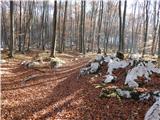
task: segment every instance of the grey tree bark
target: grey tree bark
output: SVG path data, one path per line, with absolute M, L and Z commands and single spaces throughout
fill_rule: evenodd
M 53 57 L 55 57 L 55 53 L 56 43 L 56 29 L 57 15 L 57 1 L 55 0 L 54 3 L 54 8 L 53 21 L 53 36 L 52 41 L 51 54 L 50 56 Z
M 64 52 L 65 46 L 65 39 L 66 33 L 65 35 L 66 30 L 66 26 L 67 12 L 67 7 L 68 1 L 65 1 L 65 8 L 64 17 L 63 24 L 62 37 L 61 48 L 60 53 Z
M 10 39 L 9 48 L 9 52 L 8 57 L 11 58 L 13 57 L 13 50 L 14 44 L 13 46 L 14 40 L 14 20 L 13 16 L 14 18 L 13 13 L 13 8 L 14 10 L 13 5 L 13 1 L 10 1 Z
M 22 22 L 21 15 L 22 17 L 22 12 L 21 7 L 22 9 L 21 4 L 21 0 L 20 3 L 20 16 L 19 21 L 20 21 L 19 25 L 20 23 L 19 28 L 19 51 L 21 51 L 22 39 L 21 35 L 22 36 L 21 26 L 22 28 Z
M 100 53 L 101 49 L 100 51 L 100 35 L 102 22 L 103 10 L 103 1 L 104 0 L 100 1 L 100 5 L 99 14 L 98 27 L 98 31 L 97 44 L 98 53 Z
M 146 46 L 147 42 L 148 30 L 148 15 L 149 5 L 149 1 L 147 1 L 145 8 L 146 13 L 145 16 L 145 24 L 144 37 L 144 42 L 143 46 L 142 57 L 144 57 Z

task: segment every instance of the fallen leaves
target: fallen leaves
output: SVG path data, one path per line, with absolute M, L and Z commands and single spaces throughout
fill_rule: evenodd
M 80 68 L 86 64 L 89 58 L 82 58 L 77 55 L 70 55 L 63 54 L 57 56 L 66 61 L 65 66 L 58 68 L 56 72 L 51 71 L 47 68 L 40 69 L 46 72 L 44 73 L 34 70 L 27 70 L 19 66 L 20 60 L 15 59 L 5 63 L 2 65 L 2 69 L 8 67 L 11 75 L 6 75 L 2 76 L 2 119 L 8 120 L 13 119 L 28 119 L 35 120 L 33 119 L 64 120 L 82 120 L 86 119 L 89 120 L 104 120 L 102 119 L 109 120 L 107 119 L 114 120 L 123 119 L 125 120 L 130 119 L 143 120 L 145 113 L 148 109 L 153 103 L 153 100 L 149 100 L 142 102 L 137 102 L 139 101 L 121 99 L 121 103 L 117 98 L 113 97 L 105 99 L 100 99 L 98 96 L 101 90 L 99 83 L 101 83 L 104 75 L 106 74 L 107 69 L 105 64 L 99 72 L 103 75 L 93 75 L 83 76 L 76 81 Z M 145 92 L 151 90 L 159 89 L 160 82 L 160 78 L 153 74 L 151 77 L 152 81 L 148 84 L 137 90 L 141 92 Z M 117 87 L 122 87 L 124 82 L 124 77 L 122 73 L 126 70 L 124 69 L 120 69 L 113 72 L 119 78 L 115 84 L 110 83 L 104 87 L 111 89 Z M 26 78 L 29 79 L 23 86 L 19 83 Z M 71 62 L 70 59 L 74 59 L 76 56 L 77 60 Z M 96 90 L 95 86 L 99 87 Z M 31 56 L 32 52 L 28 55 Z M 33 81 L 32 76 L 34 79 Z

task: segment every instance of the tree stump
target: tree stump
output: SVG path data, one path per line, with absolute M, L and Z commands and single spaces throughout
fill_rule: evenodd
M 122 52 L 118 51 L 117 52 L 116 57 L 122 60 L 124 59 L 124 54 Z

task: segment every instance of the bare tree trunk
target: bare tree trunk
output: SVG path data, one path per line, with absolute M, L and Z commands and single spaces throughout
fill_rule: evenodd
M 99 28 L 98 26 L 98 31 L 97 44 L 98 53 L 100 53 L 101 49 L 100 51 L 100 35 L 102 22 L 103 10 L 103 1 L 100 1 L 100 5 L 99 16 L 98 24 Z
M 45 1 L 43 1 L 43 9 L 41 21 L 42 21 L 41 24 L 41 36 L 42 46 L 42 50 L 45 50 L 44 37 L 44 23 L 45 9 Z
M 83 30 L 82 35 L 83 33 L 82 38 L 82 50 L 84 55 L 85 53 L 85 13 L 86 1 L 83 1 L 83 27 L 82 32 Z
M 80 22 L 80 26 L 79 30 L 80 28 L 79 33 L 80 31 L 79 36 L 79 52 L 82 53 L 82 41 L 83 37 L 82 39 L 83 35 L 83 32 L 82 34 L 83 31 L 82 32 L 83 27 L 83 1 L 81 1 L 81 17 Z
M 70 3 L 70 47 L 72 51 L 72 48 L 73 36 L 72 37 L 73 31 L 72 32 L 73 25 L 71 24 L 75 24 L 72 22 L 74 22 L 72 18 L 72 3 Z
M 160 23 L 159 25 L 158 36 L 159 40 L 158 47 L 158 65 L 160 68 Z
M 90 34 L 89 38 L 90 40 L 90 44 L 92 43 L 92 40 L 93 36 L 92 38 L 93 32 L 92 28 L 93 26 L 93 17 L 95 9 L 95 1 L 92 1 L 92 8 L 90 22 Z M 91 49 L 91 48 L 89 44 L 88 46 L 88 51 L 92 50 Z
M 66 34 L 65 36 L 66 25 L 67 13 L 67 7 L 68 1 L 65 1 L 65 9 L 64 16 L 63 25 L 62 38 L 61 48 L 60 53 L 64 52 L 65 46 L 65 38 Z
M 31 3 L 29 1 L 28 5 L 29 3 L 28 7 L 29 5 L 29 17 L 25 25 L 24 30 L 24 34 L 23 47 L 22 53 L 26 52 L 25 51 L 26 37 L 28 29 L 29 30 L 31 22 L 33 15 L 34 1 Z M 24 20 L 24 24 L 26 20 L 26 19 L 25 17 Z
M 137 0 L 134 6 L 133 14 L 132 25 L 132 45 L 130 49 L 130 53 L 131 52 L 135 53 L 135 34 L 134 36 L 135 32 L 134 34 L 135 30 L 134 32 L 135 28 L 135 16 L 137 4 Z
M 154 28 L 153 33 L 153 40 L 151 50 L 151 54 L 154 55 L 156 47 L 156 43 L 155 45 L 156 39 L 156 35 L 159 21 L 159 10 L 158 11 L 158 13 L 156 10 L 157 6 L 156 8 L 157 4 L 157 1 L 154 1 L 154 12 L 153 25 L 153 30 Z M 159 3 L 159 8 L 157 8 L 160 9 L 160 1 Z
M 60 33 L 61 35 L 61 28 L 60 30 L 61 26 L 61 16 L 60 18 L 61 14 L 61 1 L 59 1 L 59 6 L 58 19 L 58 27 L 57 25 L 58 33 L 58 51 L 60 52 L 62 42 L 61 44 L 61 38 Z
M 2 36 L 3 38 L 1 42 L 3 42 L 3 48 L 4 48 L 8 47 L 9 49 L 9 42 L 7 37 L 7 33 L 6 20 L 6 11 L 5 13 L 6 10 L 2 7 L 1 6 L 2 10 Z
M 125 47 L 124 43 L 125 35 L 124 37 L 125 28 L 125 24 L 126 12 L 127 4 L 127 0 L 125 0 L 124 10 L 123 17 L 123 21 L 122 32 L 121 36 L 122 34 L 122 39 L 121 44 L 122 48 L 122 52 L 125 52 Z
M 143 48 L 142 57 L 144 57 L 146 46 L 148 33 L 148 13 L 149 5 L 149 1 L 147 1 L 146 6 L 145 10 L 146 8 L 146 15 L 145 22 L 146 20 L 145 25 L 144 38 L 144 43 Z
M 30 24 L 29 31 L 29 38 L 28 42 L 27 51 L 31 50 L 30 49 L 31 37 L 31 26 Z
M 55 40 L 56 36 L 56 29 L 57 15 L 57 1 L 55 0 L 54 3 L 54 8 L 53 21 L 53 36 L 52 41 L 51 54 L 50 56 L 53 57 L 55 57 L 55 53 L 56 43 L 56 38 Z
M 121 36 L 122 31 L 122 27 L 121 23 L 122 25 L 121 12 L 121 0 L 119 0 L 119 51 L 123 50 L 122 49 L 121 47 L 122 39 L 122 34 Z
M 79 28 L 79 24 L 78 26 L 79 22 L 79 13 L 76 1 L 75 2 L 75 38 L 74 36 L 76 45 L 76 52 L 78 49 L 78 39 L 79 41 L 78 37 L 79 39 L 78 35 L 79 31 L 78 32 Z
M 14 18 L 13 13 L 13 1 L 10 1 L 10 40 L 9 49 L 9 53 L 8 57 L 11 58 L 13 57 L 13 48 L 14 44 L 13 46 L 14 38 L 14 20 L 13 16 Z
M 123 17 L 123 21 L 122 23 L 121 14 L 121 0 L 119 0 L 119 51 L 124 52 L 125 51 L 124 44 L 124 37 L 125 23 L 126 11 L 127 5 L 127 1 L 125 0 L 124 7 Z
M 91 44 L 91 50 L 93 54 L 94 50 L 94 46 L 95 36 L 96 28 L 95 30 L 96 26 L 96 21 L 97 11 L 98 7 L 96 7 L 94 11 L 93 24 L 93 32 Z
M 21 39 L 22 33 L 21 29 L 22 25 L 21 16 L 22 12 L 21 7 L 21 0 L 20 2 L 20 16 L 19 20 L 20 18 L 19 22 L 20 20 L 19 31 L 19 51 L 21 51 L 22 37 Z

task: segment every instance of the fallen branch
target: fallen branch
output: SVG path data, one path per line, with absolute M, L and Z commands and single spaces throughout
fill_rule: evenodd
M 25 82 L 26 82 L 31 80 L 39 76 L 37 75 L 39 74 L 34 74 L 36 75 L 31 75 L 26 77 L 21 81 L 23 85 Z

